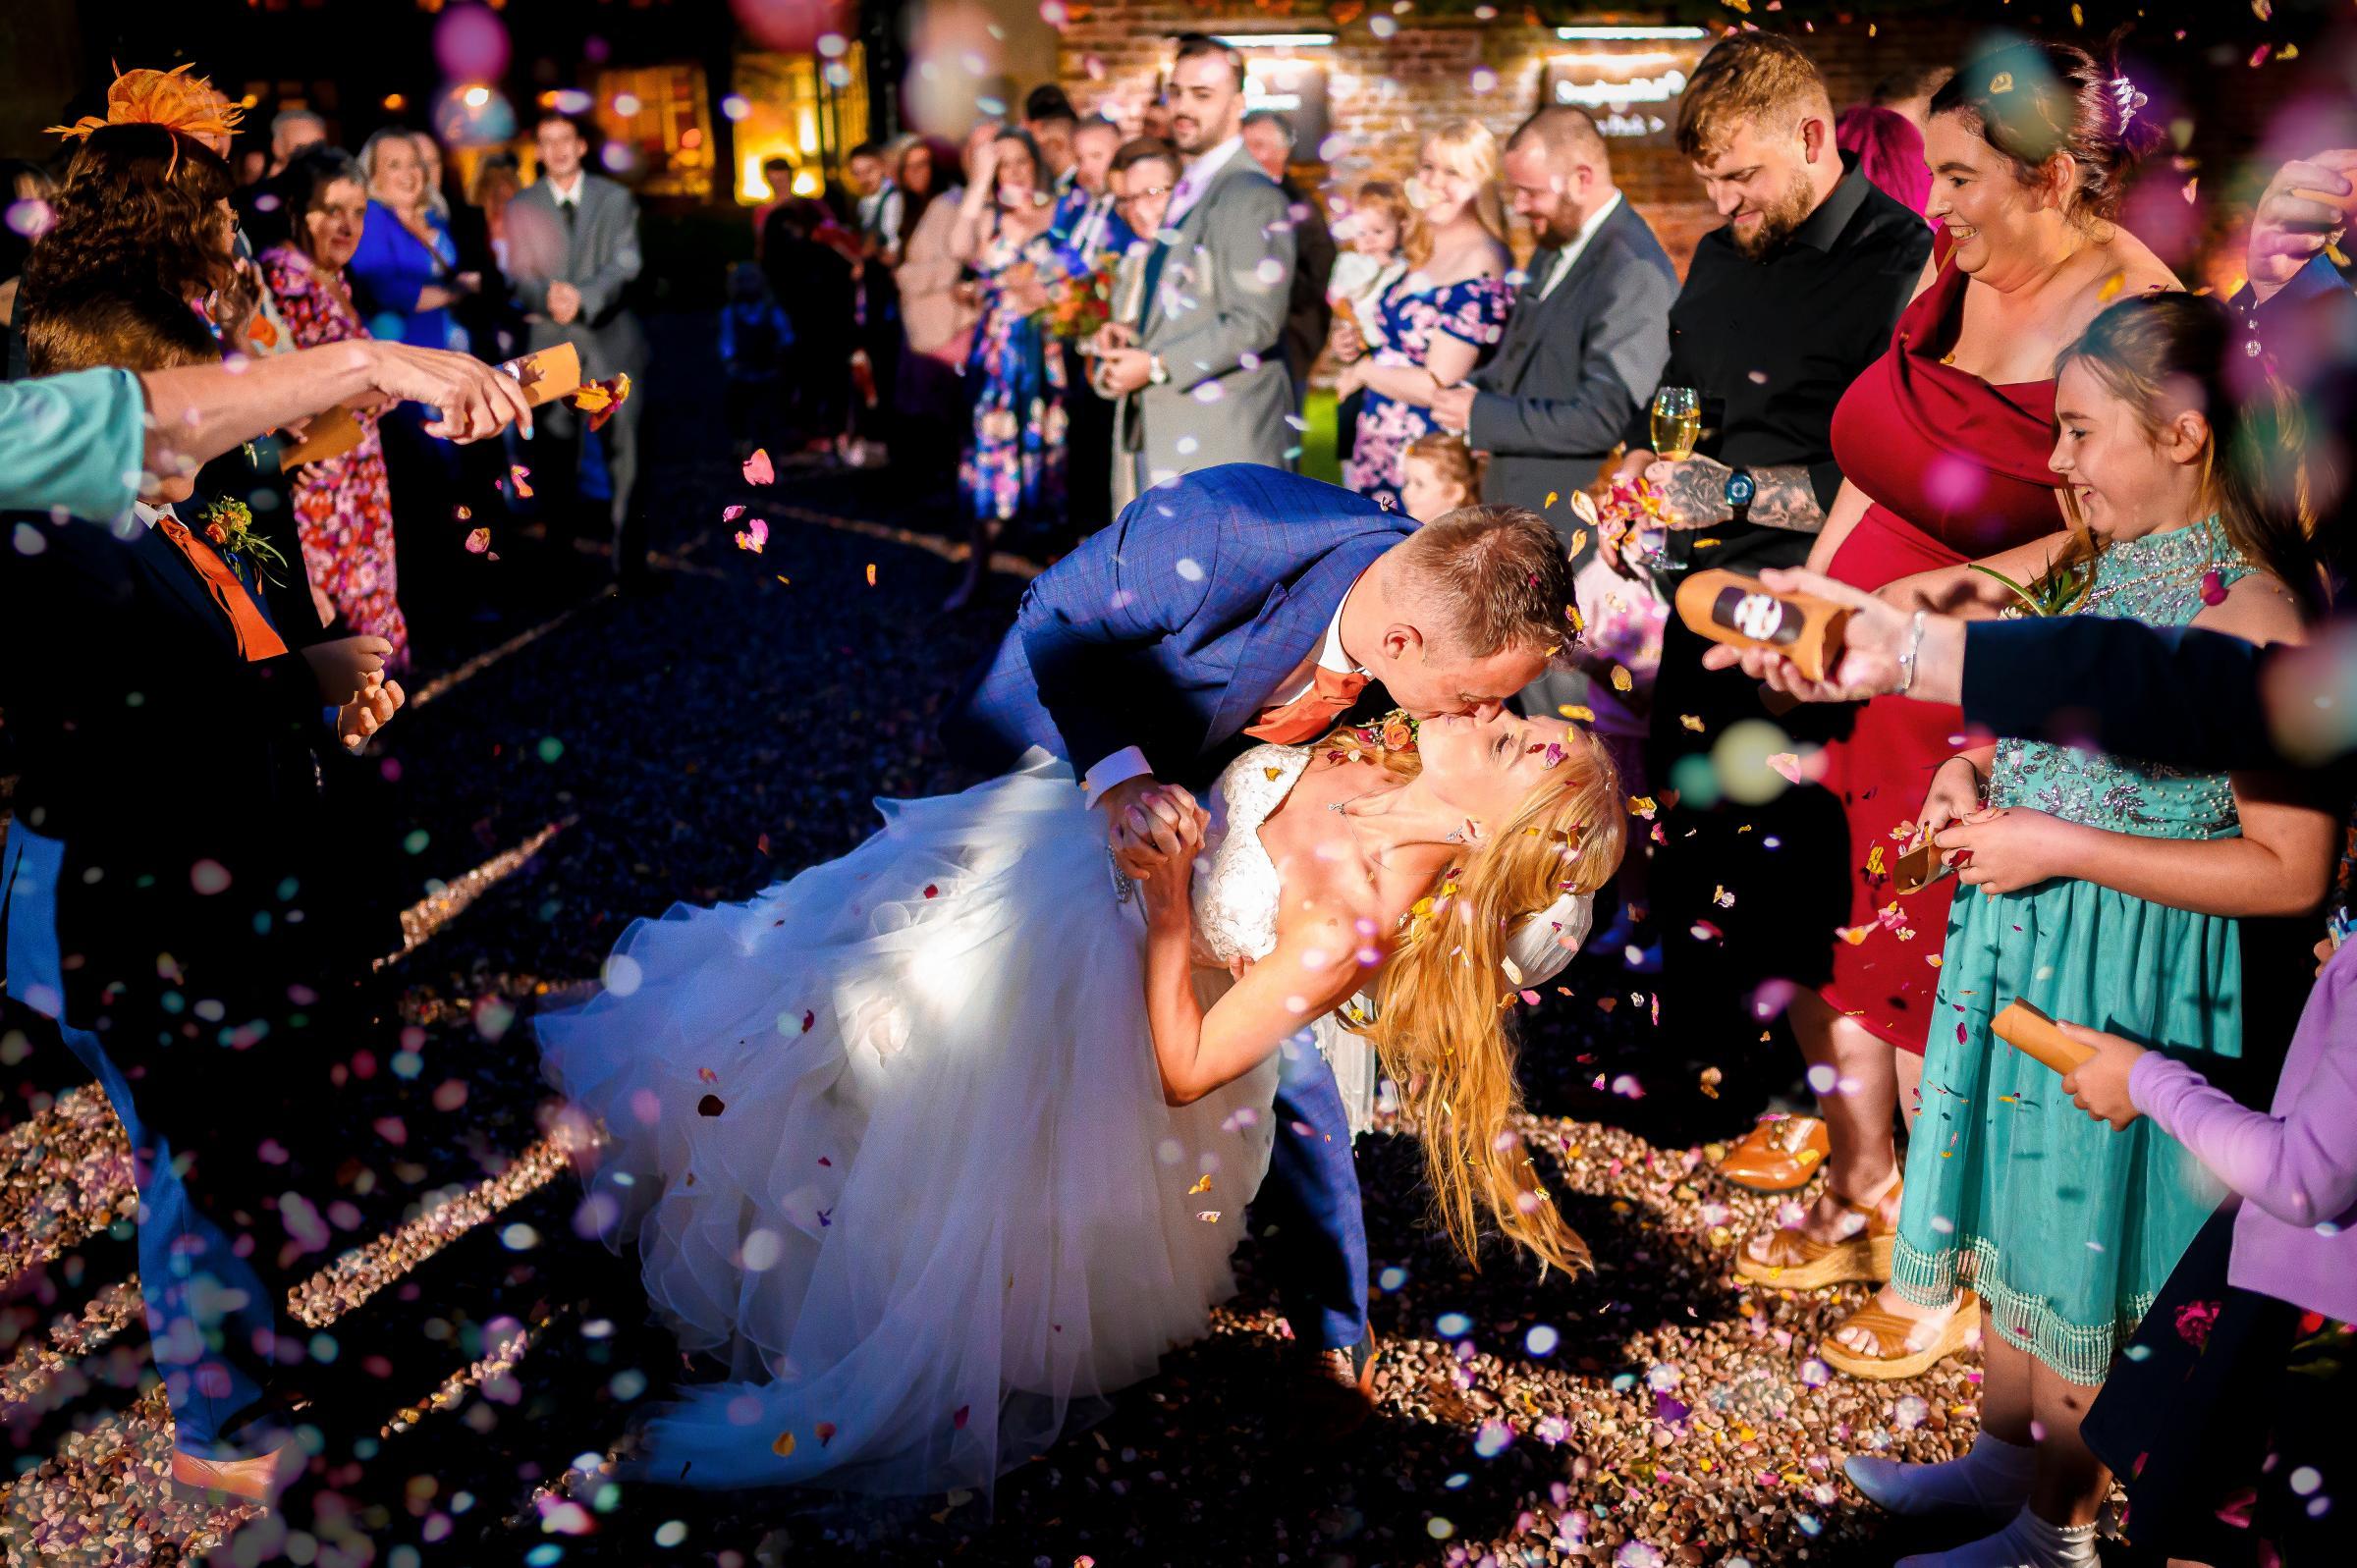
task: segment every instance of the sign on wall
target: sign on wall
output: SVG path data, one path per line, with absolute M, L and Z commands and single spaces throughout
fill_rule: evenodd
M 1679 98 L 1702 50 L 1697 48 L 1651 48 L 1618 52 L 1598 49 L 1550 57 L 1543 80 L 1546 103 L 1578 107 L 1588 112 L 1606 137 L 1647 145 L 1670 146 Z
M 1245 52 L 1245 110 L 1268 109 L 1284 112 L 1294 125 L 1296 161 L 1316 162 L 1330 127 L 1327 67 L 1321 62 L 1273 56 L 1254 50 Z

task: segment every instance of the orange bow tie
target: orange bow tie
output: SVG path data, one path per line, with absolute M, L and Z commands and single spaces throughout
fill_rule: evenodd
M 266 619 L 250 593 L 219 554 L 176 518 L 166 513 L 158 516 L 155 524 L 192 564 L 230 622 L 240 655 L 250 663 L 287 653 L 287 646 Z
M 1243 731 L 1249 737 L 1280 744 L 1297 744 L 1320 737 L 1356 700 L 1368 682 L 1367 675 L 1338 673 L 1320 665 L 1315 668 L 1312 687 L 1289 702 L 1263 710 L 1257 722 Z

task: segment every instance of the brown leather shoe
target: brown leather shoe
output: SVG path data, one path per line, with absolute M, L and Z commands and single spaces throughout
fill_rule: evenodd
M 1779 1194 L 1803 1188 L 1817 1174 L 1831 1149 L 1825 1122 L 1816 1117 L 1773 1112 L 1762 1117 L 1753 1130 L 1730 1150 L 1717 1168 L 1722 1178 L 1750 1191 Z
M 275 1505 L 278 1495 L 302 1467 L 306 1457 L 299 1445 L 289 1443 L 274 1451 L 244 1460 L 226 1461 L 208 1459 L 175 1449 L 172 1458 L 170 1487 L 175 1497 L 185 1502 L 213 1508 L 244 1504 L 267 1511 Z

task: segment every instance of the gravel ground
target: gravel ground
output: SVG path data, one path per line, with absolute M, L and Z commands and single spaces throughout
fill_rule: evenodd
M 1306 1453 L 1284 1437 L 1283 1328 L 1242 1255 L 1243 1289 L 1202 1341 L 987 1498 L 952 1497 L 889 1522 L 794 1513 L 777 1498 L 622 1487 L 592 1473 L 636 1408 L 671 1385 L 681 1358 L 645 1318 L 630 1271 L 574 1235 L 575 1186 L 546 1137 L 550 1106 L 519 1017 L 593 974 L 622 923 L 676 901 L 740 897 L 868 834 L 871 795 L 927 793 L 966 784 L 931 744 L 931 723 L 1011 612 L 1016 579 L 961 618 L 936 617 L 955 566 L 889 531 L 954 532 L 941 509 L 891 504 L 878 477 L 785 470 L 772 491 L 747 491 L 698 403 L 650 408 L 655 487 L 671 524 L 669 591 L 651 599 L 593 598 L 595 560 L 516 532 L 463 562 L 503 619 L 452 625 L 421 657 L 420 704 L 390 732 L 384 795 L 409 947 L 387 966 L 401 1028 L 356 1050 L 332 1114 L 350 1155 L 322 1211 L 347 1261 L 303 1292 L 303 1321 L 334 1348 L 342 1382 L 322 1423 L 332 1460 L 274 1521 L 174 1505 L 157 1485 L 168 1443 L 133 1298 L 121 1139 L 99 1101 L 21 1014 L 0 1024 L 0 1055 L 20 1082 L 0 1143 L 0 1392 L 19 1478 L 0 1505 L 11 1562 L 178 1562 L 228 1536 L 223 1562 L 767 1563 L 1707 1564 L 1884 1563 L 1929 1540 L 1902 1536 L 1840 1478 L 1846 1453 L 1941 1457 L 1970 1442 L 1977 1370 L 1956 1364 L 1905 1384 L 1867 1386 L 1829 1374 L 1812 1351 L 1861 1290 L 1812 1298 L 1737 1286 L 1731 1251 L 1778 1205 L 1716 1181 L 1712 1138 L 1740 1134 L 1744 1108 L 1705 1099 L 1654 1023 L 1645 981 L 1583 960 L 1527 1025 L 1528 1138 L 1601 1267 L 1571 1281 L 1496 1255 L 1475 1274 L 1427 1226 L 1408 1141 L 1380 1134 L 1361 1147 L 1385 1359 L 1379 1415 L 1345 1447 Z M 734 548 L 720 509 L 767 500 L 778 515 L 762 556 Z M 861 532 L 814 520 L 830 514 L 884 523 Z

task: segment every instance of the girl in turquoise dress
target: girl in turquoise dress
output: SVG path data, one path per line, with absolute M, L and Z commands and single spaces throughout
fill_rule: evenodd
M 1824 1348 L 1828 1360 L 1871 1376 L 1907 1375 L 1960 1345 L 1977 1321 L 1984 1351 L 1983 1433 L 1968 1457 L 1934 1466 L 1853 1458 L 1848 1471 L 1867 1495 L 1901 1513 L 1959 1506 L 2010 1520 L 1995 1537 L 1905 1563 L 1959 1568 L 2033 1568 L 2096 1562 L 2093 1534 L 2110 1476 L 2079 1439 L 2078 1421 L 2172 1268 L 2222 1196 L 2197 1161 L 2145 1120 L 2118 1132 L 2078 1112 L 2051 1070 L 1995 1039 L 1989 1023 L 2005 1002 L 2023 999 L 2052 1016 L 2210 1058 L 2242 1054 L 2239 919 L 2309 911 L 2324 894 L 2336 833 L 2333 817 L 2221 775 L 2191 776 L 2082 748 L 2008 739 L 1966 759 L 1986 772 L 1986 808 L 1965 813 L 1935 839 L 1963 885 L 1950 918 L 1889 1288 Z M 2172 293 L 2123 301 L 2101 314 L 2058 365 L 2055 470 L 2065 478 L 2082 531 L 1997 558 L 1992 567 L 2070 612 L 2221 630 L 2257 641 L 2298 640 L 2318 576 L 2299 517 L 2264 486 L 2266 451 L 2225 381 L 2231 323 L 2214 301 Z

